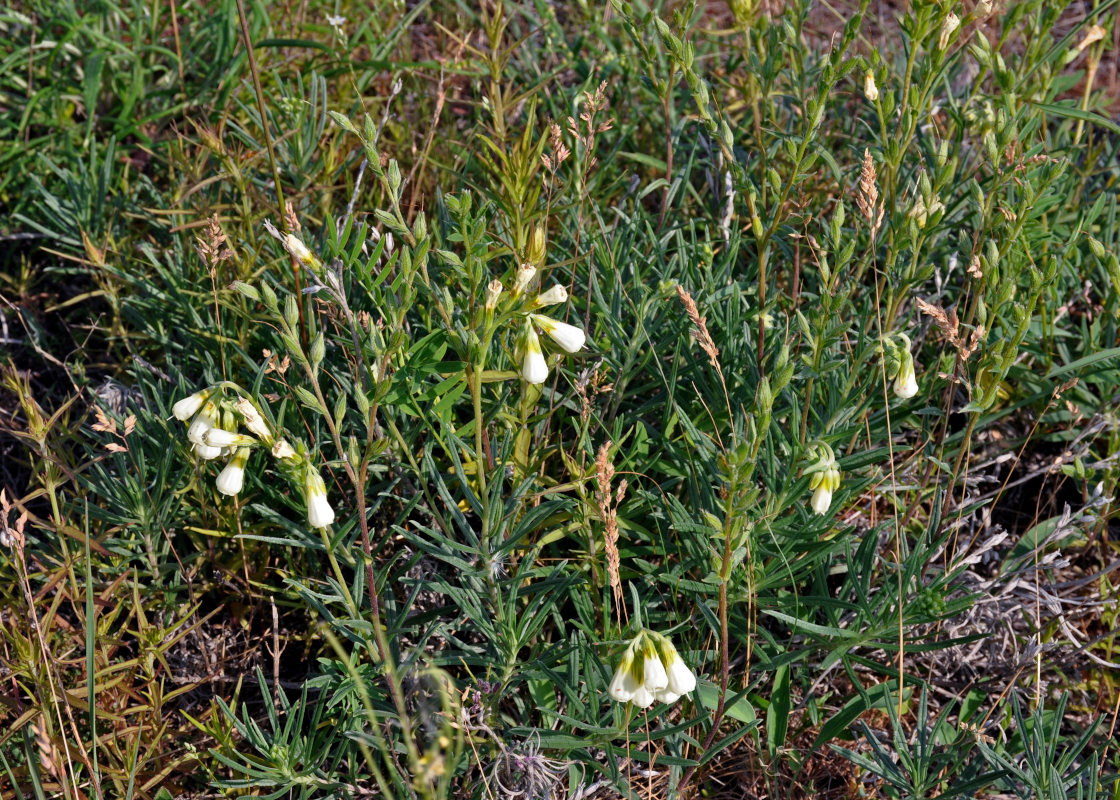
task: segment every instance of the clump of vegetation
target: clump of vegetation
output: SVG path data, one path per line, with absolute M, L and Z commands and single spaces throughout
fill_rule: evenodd
M 13 797 L 865 797 L 1115 797 L 1115 639 L 1120 285 L 1112 4 L 913 2 L 904 12 L 868 3 L 584 4 L 354 3 L 155 5 L 127 1 L 92 14 L 70 2 L 0 11 L 1 206 L 0 331 L 7 352 L 0 366 L 0 716 L 0 787 Z

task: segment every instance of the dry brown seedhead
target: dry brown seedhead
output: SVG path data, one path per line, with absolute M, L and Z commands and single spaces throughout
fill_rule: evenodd
M 97 421 L 91 426 L 94 431 L 108 434 L 124 441 L 134 430 L 137 422 L 135 414 L 129 415 L 124 422 L 124 433 L 119 433 L 115 421 L 108 417 L 104 410 L 100 406 L 95 406 L 94 411 Z M 106 450 L 113 453 L 121 453 L 128 452 L 127 445 L 115 442 L 110 442 L 105 445 Z
M 920 311 L 934 319 L 942 335 L 957 351 L 963 361 L 967 361 L 980 344 L 985 333 L 983 326 L 976 326 L 969 335 L 962 335 L 960 328 L 960 323 L 954 307 L 948 311 L 919 299 L 916 302 Z
M 628 481 L 622 480 L 612 498 L 611 484 L 615 471 L 609 453 L 612 442 L 608 441 L 601 446 L 596 459 L 596 470 L 597 484 L 596 499 L 600 516 L 605 526 L 604 535 L 608 574 L 617 611 L 622 611 L 622 591 L 620 579 L 620 557 L 618 547 L 619 534 L 617 520 L 617 509 L 624 497 Z
M 688 316 L 694 327 L 694 333 L 701 347 L 707 355 L 711 364 L 722 377 L 722 372 L 718 361 L 719 351 L 712 338 L 706 326 L 706 319 L 700 316 L 696 303 L 688 291 L 678 285 L 676 289 L 680 300 L 685 309 Z
M 861 214 L 868 222 L 870 226 L 872 239 L 874 239 L 882 222 L 884 214 L 884 209 L 879 200 L 876 169 L 869 150 L 865 149 L 862 161 L 857 199 L 857 205 Z
M 554 122 L 551 122 L 549 130 L 549 145 L 553 155 L 545 154 L 541 154 L 541 160 L 545 167 L 550 173 L 554 173 L 559 167 L 570 155 L 570 150 L 564 143 L 560 126 Z
M 973 255 L 967 270 L 968 274 L 975 280 L 979 280 L 983 278 L 983 273 L 980 260 L 979 255 Z
M 222 262 L 234 256 L 228 246 L 228 239 L 221 226 L 219 216 L 215 213 L 207 221 L 206 236 L 196 238 L 196 246 L 201 258 L 210 268 L 212 272 Z

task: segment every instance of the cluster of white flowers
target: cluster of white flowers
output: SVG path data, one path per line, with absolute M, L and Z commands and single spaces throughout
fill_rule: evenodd
M 188 425 L 187 436 L 194 452 L 200 459 L 209 460 L 225 456 L 229 459 L 216 480 L 215 488 L 226 496 L 236 496 L 243 489 L 245 472 L 252 449 L 259 446 L 267 448 L 273 457 L 284 464 L 287 471 L 299 476 L 308 510 L 308 522 L 313 527 L 325 527 L 334 522 L 334 512 L 327 499 L 324 481 L 315 467 L 284 439 L 278 439 L 254 402 L 243 396 L 231 401 L 220 396 L 216 388 L 208 388 L 177 401 L 172 410 L 174 417 Z M 245 434 L 238 431 L 242 427 L 250 433 Z
M 696 686 L 696 676 L 683 660 L 669 639 L 663 635 L 649 630 L 642 630 L 629 644 L 615 672 L 609 688 L 611 698 L 619 702 L 630 702 L 640 708 L 647 708 L 655 702 L 673 703 L 681 696 L 692 692 Z
M 554 284 L 551 288 L 540 293 L 528 303 L 524 303 L 519 315 L 524 320 L 519 343 L 520 374 L 530 384 L 542 384 L 548 377 L 548 366 L 538 333 L 544 333 L 561 349 L 570 354 L 578 353 L 584 346 L 586 341 L 585 331 L 578 327 L 535 312 L 539 309 L 565 302 L 569 296 L 567 291 L 561 284 Z M 514 302 L 520 301 L 526 290 L 536 276 L 538 270 L 530 264 L 523 264 L 516 274 L 510 294 Z M 492 281 L 487 288 L 485 309 L 490 313 L 496 308 L 504 288 L 500 282 Z
M 819 442 L 809 449 L 814 461 L 804 470 L 804 474 L 808 475 L 810 482 L 810 489 L 814 491 L 811 500 L 811 506 L 814 513 L 820 515 L 826 514 L 831 504 L 833 493 L 839 489 L 841 481 L 841 474 L 832 448 L 827 443 Z

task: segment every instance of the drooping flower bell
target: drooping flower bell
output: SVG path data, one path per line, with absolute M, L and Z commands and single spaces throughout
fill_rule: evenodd
M 332 524 L 335 518 L 335 514 L 327 498 L 325 484 L 319 473 L 309 464 L 306 469 L 304 490 L 308 516 L 308 522 L 311 527 L 318 528 L 326 527 Z
M 237 447 L 229 461 L 216 480 L 215 485 L 219 492 L 228 496 L 235 496 L 241 491 L 244 481 L 245 468 L 250 454 L 250 447 Z
M 548 369 L 536 330 L 531 324 L 526 324 L 523 336 L 522 368 L 521 373 L 525 381 L 531 384 L 539 384 L 544 382 L 548 375 Z
M 814 491 L 809 504 L 816 515 L 826 515 L 830 507 L 833 495 L 841 486 L 841 477 L 838 465 L 831 447 L 826 443 L 818 442 L 808 451 L 813 462 L 802 471 L 809 477 L 809 488 Z

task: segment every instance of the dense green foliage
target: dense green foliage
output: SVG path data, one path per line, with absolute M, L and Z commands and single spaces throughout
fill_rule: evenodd
M 1120 288 L 1117 186 L 1120 133 L 1099 83 L 1117 19 L 1111 2 L 912 3 L 908 10 L 822 3 L 694 5 L 402 2 L 213 3 L 33 3 L 0 12 L 0 241 L 3 504 L 0 557 L 0 788 L 16 797 L 679 797 L 1114 797 L 1114 652 Z M 620 660 L 640 686 L 659 670 L 697 684 L 642 707 L 609 696 Z

